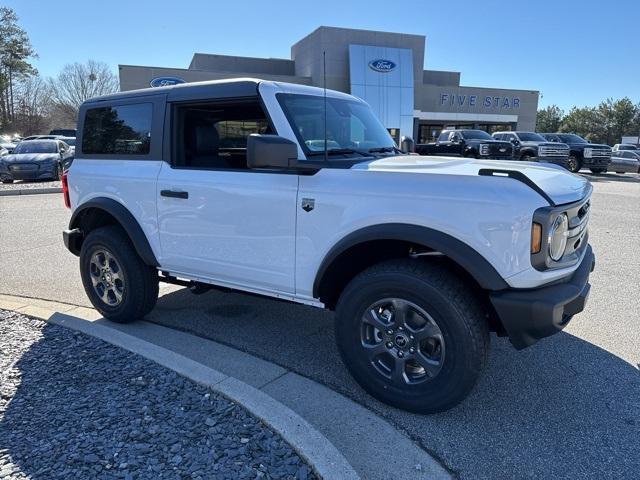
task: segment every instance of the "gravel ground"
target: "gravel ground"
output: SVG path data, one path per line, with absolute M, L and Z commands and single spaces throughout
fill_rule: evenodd
M 32 189 L 55 188 L 61 188 L 62 186 L 60 181 L 14 181 L 13 183 L 9 184 L 0 183 L 0 191 L 5 190 L 17 190 Z
M 203 479 L 277 478 L 298 479 L 317 478 L 287 443 L 236 404 L 143 358 L 88 336 L 13 312 L 0 310 L 0 479 L 107 478 L 144 479 L 184 478 Z

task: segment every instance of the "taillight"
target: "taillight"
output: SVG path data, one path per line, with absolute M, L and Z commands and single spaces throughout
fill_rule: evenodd
M 65 207 L 70 209 L 71 207 L 69 193 L 68 182 L 67 177 L 67 173 L 65 172 L 62 176 L 61 183 L 62 181 L 62 190 L 64 202 Z

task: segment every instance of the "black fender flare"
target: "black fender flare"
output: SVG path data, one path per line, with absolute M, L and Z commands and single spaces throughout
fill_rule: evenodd
M 96 197 L 78 207 L 73 213 L 69 223 L 69 230 L 80 229 L 81 231 L 82 220 L 84 216 L 89 209 L 96 209 L 101 210 L 111 215 L 120 225 L 125 231 L 129 237 L 136 251 L 145 264 L 152 266 L 159 266 L 158 262 L 143 230 L 138 222 L 125 206 L 115 200 L 105 197 Z M 83 236 L 86 232 L 80 232 Z
M 391 223 L 365 227 L 349 234 L 341 240 L 326 254 L 317 271 L 313 287 L 313 296 L 318 299 L 323 277 L 335 259 L 352 247 L 364 242 L 376 240 L 396 240 L 410 242 L 440 252 L 452 260 L 465 270 L 484 289 L 494 291 L 504 290 L 509 286 L 496 270 L 481 254 L 465 243 L 443 232 L 422 226 L 409 224 Z

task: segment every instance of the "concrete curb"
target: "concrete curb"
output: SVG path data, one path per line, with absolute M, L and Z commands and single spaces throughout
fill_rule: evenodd
M 0 196 L 6 196 L 29 195 L 42 194 L 61 193 L 63 188 L 57 187 L 48 187 L 46 188 L 38 188 L 16 189 L 0 190 Z
M 29 315 L 88 334 L 143 356 L 192 380 L 207 386 L 244 407 L 279 434 L 324 478 L 385 480 L 391 478 L 434 479 L 451 479 L 450 473 L 413 441 L 381 417 L 361 405 L 314 381 L 300 376 L 280 366 L 217 342 L 145 321 L 128 324 L 116 324 L 103 319 L 98 312 L 89 308 L 37 299 L 0 294 L 0 308 L 17 311 Z M 384 455 L 391 445 L 395 455 Z

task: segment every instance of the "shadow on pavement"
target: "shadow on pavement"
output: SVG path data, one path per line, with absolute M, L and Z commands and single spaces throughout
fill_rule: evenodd
M 300 374 L 325 384 L 378 412 L 402 429 L 451 469 L 464 478 L 532 477 L 539 478 L 631 478 L 640 470 L 637 442 L 640 437 L 640 374 L 635 367 L 599 347 L 566 333 L 557 334 L 524 351 L 515 351 L 505 339 L 493 337 L 489 368 L 470 397 L 459 406 L 443 414 L 423 416 L 400 411 L 375 401 L 360 389 L 345 371 L 334 344 L 333 315 L 316 309 L 243 294 L 211 291 L 198 297 L 184 289 L 162 296 L 149 321 L 193 333 L 229 345 L 279 364 Z
M 637 174 L 628 173 L 624 174 L 618 174 L 610 172 L 599 174 L 595 174 L 591 173 L 581 172 L 582 176 L 588 179 L 593 183 L 608 183 L 612 182 L 635 183 L 640 183 L 640 176 Z

